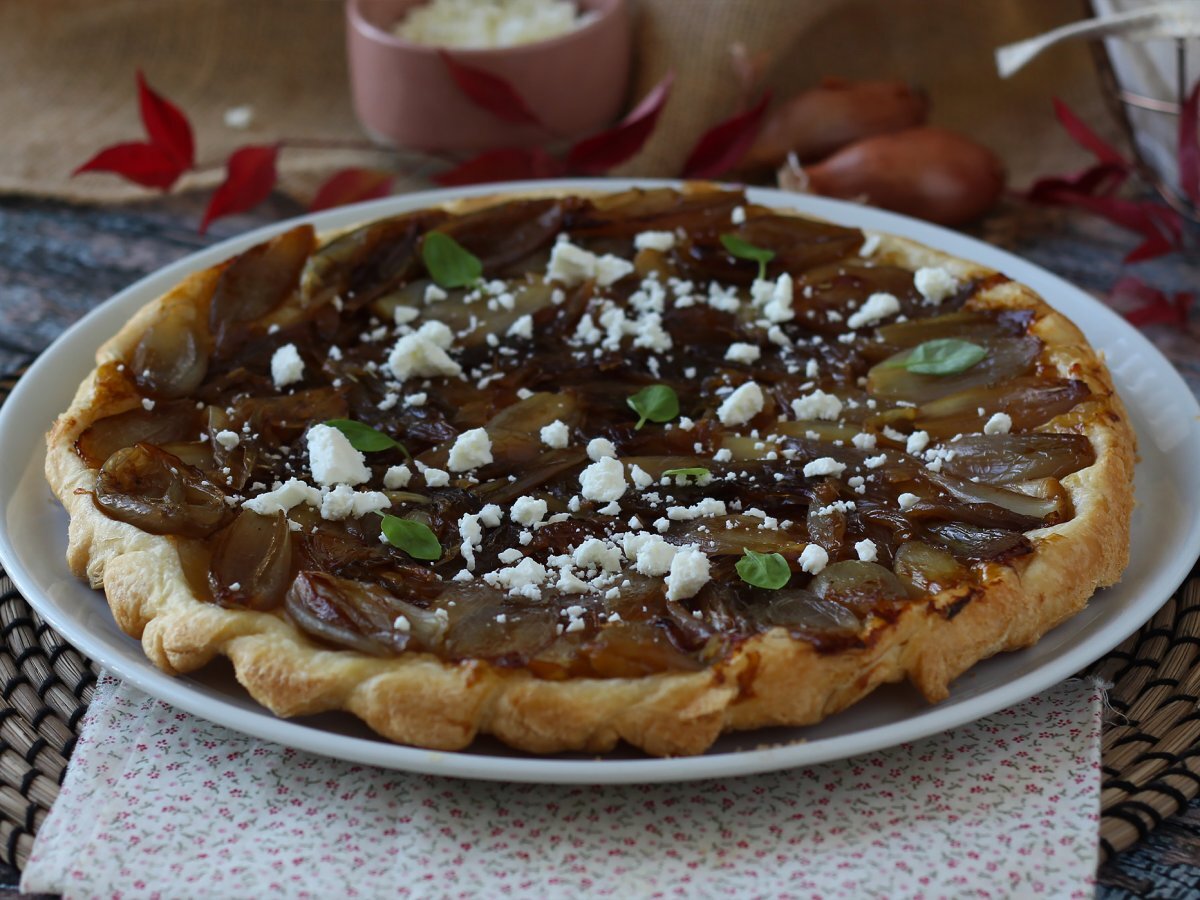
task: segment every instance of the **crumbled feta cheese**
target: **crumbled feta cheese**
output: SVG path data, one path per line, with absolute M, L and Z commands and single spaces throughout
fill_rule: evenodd
M 635 568 L 641 574 L 654 577 L 666 575 L 670 571 L 672 563 L 678 551 L 678 547 L 668 542 L 658 535 L 645 534 L 645 538 L 636 549 L 635 562 Z
M 727 508 L 724 501 L 716 498 L 705 498 L 690 506 L 672 506 L 667 509 L 668 519 L 675 521 L 689 521 L 697 518 L 723 516 L 727 514 Z
M 142 398 L 141 403 L 144 410 L 148 411 L 152 411 L 157 403 L 153 399 L 147 398 Z
M 861 432 L 853 436 L 852 443 L 856 448 L 865 450 L 874 449 L 877 443 L 877 436 L 872 433 Z
M 906 452 L 911 455 L 917 455 L 923 452 L 930 440 L 929 434 L 923 430 L 919 430 L 914 432 L 908 436 L 906 443 Z
M 609 440 L 602 438 L 596 438 L 589 441 L 586 450 L 588 456 L 591 460 L 596 461 L 606 457 L 617 458 L 617 453 L 615 445 Z
M 411 477 L 411 472 L 407 466 L 401 464 L 390 467 L 385 473 L 383 481 L 385 488 L 391 490 L 395 490 L 403 488 L 409 484 Z
M 547 280 L 559 282 L 567 287 L 575 286 L 589 280 L 595 280 L 600 287 L 609 286 L 634 271 L 632 262 L 610 254 L 600 257 L 561 238 L 553 247 L 547 271 Z
M 758 361 L 761 356 L 761 350 L 757 345 L 740 342 L 735 342 L 730 344 L 726 351 L 725 358 L 728 361 L 750 365 Z
M 885 464 L 887 460 L 886 454 L 880 454 L 873 457 L 868 457 L 864 462 L 865 466 L 870 469 L 875 469 Z
M 761 387 L 755 382 L 751 381 L 742 385 L 729 395 L 718 408 L 717 415 L 722 424 L 735 426 L 744 424 L 749 421 L 763 409 L 764 403 L 764 397 Z
M 288 385 L 303 380 L 304 364 L 295 345 L 288 344 L 279 348 L 273 353 L 271 361 L 271 370 L 273 382 L 277 388 L 282 388 Z
M 900 494 L 898 498 L 898 503 L 901 510 L 906 511 L 912 508 L 920 501 L 920 497 L 912 493 L 905 492 Z
M 585 569 L 597 568 L 607 572 L 619 572 L 621 568 L 621 551 L 607 542 L 596 538 L 589 538 L 576 548 L 572 555 L 575 565 Z
M 917 270 L 914 276 L 914 284 L 919 293 L 933 305 L 937 305 L 956 291 L 958 286 L 957 281 L 951 273 L 942 267 L 924 267 Z
M 226 429 L 217 432 L 214 437 L 217 443 L 221 445 L 226 451 L 231 451 L 237 447 L 240 443 L 240 436 L 235 432 Z
M 817 544 L 810 543 L 804 548 L 799 558 L 799 563 L 802 571 L 815 575 L 820 573 L 827 566 L 829 558 L 828 553 L 824 548 Z
M 990 417 L 983 427 L 983 432 L 990 435 L 995 434 L 1006 434 L 1010 432 L 1012 425 L 1012 419 L 1008 414 L 1001 412 L 997 412 Z
M 357 485 L 370 479 L 372 471 L 366 466 L 364 455 L 353 447 L 347 437 L 335 428 L 322 423 L 311 426 L 306 436 L 310 467 L 314 480 L 320 485 L 328 487 L 337 484 Z
M 861 307 L 848 318 L 847 325 L 852 329 L 873 325 L 885 318 L 899 312 L 901 308 L 900 302 L 894 295 L 880 292 L 870 295 Z
M 782 273 L 775 282 L 759 279 L 754 281 L 751 288 L 751 296 L 753 304 L 760 309 L 765 319 L 770 323 L 780 323 L 792 320 L 795 316 L 793 301 L 794 281 L 788 273 Z
M 425 392 L 417 392 L 405 396 L 404 400 L 407 406 L 412 407 L 419 407 L 425 405 L 428 399 L 428 394 Z
M 505 336 L 528 340 L 533 338 L 533 322 L 531 314 L 525 314 L 516 319 L 508 329 Z
M 336 521 L 348 518 L 357 518 L 390 508 L 391 502 L 385 493 L 374 491 L 355 491 L 345 484 L 341 484 L 325 494 L 322 500 L 320 511 L 322 517 L 327 520 Z
M 813 419 L 835 421 L 840 417 L 843 407 L 843 402 L 835 395 L 817 389 L 806 396 L 793 400 L 791 405 L 794 414 L 798 420 L 809 420 Z
M 635 486 L 639 489 L 644 489 L 654 483 L 654 479 L 638 465 L 634 464 L 630 466 L 629 475 Z
M 739 205 L 734 208 L 731 214 L 731 223 L 739 226 L 745 223 L 746 219 L 746 212 L 743 206 Z
M 393 626 L 395 630 L 405 634 L 408 634 L 411 630 L 411 622 L 403 615 L 399 615 L 394 621 Z
M 560 449 L 568 446 L 570 434 L 570 428 L 562 420 L 556 420 L 540 429 L 540 437 L 542 442 L 551 448 Z
M 321 492 L 316 488 L 296 478 L 292 478 L 273 490 L 242 502 L 242 507 L 265 516 L 269 516 L 279 512 L 288 512 L 294 507 L 303 503 L 314 506 L 320 506 L 322 499 Z
M 854 547 L 859 560 L 869 562 L 875 562 L 877 559 L 877 548 L 874 542 L 869 539 L 864 539 L 855 543 Z
M 484 576 L 485 581 L 494 586 L 506 589 L 513 593 L 535 600 L 541 597 L 539 586 L 547 580 L 547 569 L 535 560 L 527 557 L 515 566 L 503 568 Z
M 707 556 L 694 545 L 689 545 L 679 549 L 671 561 L 666 581 L 668 600 L 679 600 L 694 596 L 710 579 L 710 565 Z
M 604 457 L 584 469 L 580 475 L 581 493 L 585 498 L 605 503 L 618 500 L 623 496 L 627 488 L 623 463 L 612 457 Z
M 450 449 L 447 460 L 448 469 L 453 472 L 461 472 L 492 463 L 493 459 L 491 440 L 486 430 L 481 427 L 466 431 L 459 435 Z
M 713 461 L 721 463 L 732 461 L 732 451 L 728 448 L 721 448 L 716 451 L 713 456 Z
M 461 366 L 448 356 L 447 351 L 453 343 L 453 334 L 443 322 L 431 321 L 423 324 L 416 332 L 402 336 L 393 347 L 388 356 L 387 365 L 394 377 L 401 381 L 414 376 L 423 377 L 442 375 L 457 376 L 462 374 Z
M 846 465 L 830 457 L 822 457 L 806 463 L 803 469 L 803 474 L 805 478 L 831 475 L 838 476 L 845 470 Z
M 548 506 L 546 501 L 529 496 L 520 496 L 513 504 L 510 511 L 510 518 L 515 523 L 531 527 L 540 523 L 547 513 Z
M 394 323 L 399 326 L 408 325 L 420 316 L 420 311 L 413 307 L 405 306 L 397 306 L 393 312 Z
M 509 548 L 502 551 L 498 554 L 498 560 L 504 564 L 512 564 L 523 558 L 524 554 L 519 550 L 515 548 Z
M 675 245 L 675 234 L 670 231 L 646 231 L 635 236 L 634 245 L 636 249 L 650 249 L 668 253 Z

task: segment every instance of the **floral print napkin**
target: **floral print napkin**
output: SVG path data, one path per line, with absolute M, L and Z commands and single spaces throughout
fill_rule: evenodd
M 534 785 L 460 780 L 377 769 L 314 756 L 246 736 L 181 712 L 106 675 L 100 682 L 58 800 L 40 830 L 20 887 L 72 897 L 376 897 L 764 897 L 797 898 L 1091 896 L 1097 856 L 1101 692 L 1090 682 L 1073 680 L 977 722 L 885 751 L 808 768 L 722 780 L 641 786 Z

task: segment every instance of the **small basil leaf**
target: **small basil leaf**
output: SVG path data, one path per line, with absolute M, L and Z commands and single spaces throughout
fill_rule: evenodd
M 384 536 L 391 545 L 403 551 L 415 559 L 431 561 L 438 560 L 442 554 L 442 547 L 433 531 L 425 524 L 387 514 L 382 516 L 381 530 Z
M 640 429 L 647 420 L 659 423 L 665 423 L 679 416 L 680 408 L 677 393 L 670 387 L 663 384 L 656 384 L 647 387 L 627 398 L 627 403 L 640 417 L 635 428 Z
M 438 231 L 431 231 L 425 235 L 422 245 L 422 259 L 429 274 L 438 285 L 444 288 L 463 288 L 474 284 L 480 280 L 483 269 L 481 260 L 469 252 L 450 236 Z
M 704 467 L 684 467 L 665 470 L 663 476 L 676 476 L 693 477 L 698 479 L 711 475 L 710 470 Z
M 776 591 L 785 586 L 791 578 L 791 570 L 785 558 L 779 553 L 761 553 L 746 549 L 743 557 L 738 560 L 735 566 L 738 575 L 745 582 L 754 586 Z
M 337 429 L 347 438 L 353 447 L 361 452 L 375 452 L 398 447 L 407 456 L 407 451 L 401 443 L 386 435 L 362 423 L 349 419 L 327 419 L 323 424 Z
M 766 266 L 776 255 L 773 250 L 758 247 L 733 234 L 728 233 L 720 235 L 720 241 L 727 251 L 736 258 L 757 262 L 759 266 L 758 279 L 764 279 L 766 275 Z
M 887 368 L 903 368 L 916 374 L 937 375 L 950 375 L 962 372 L 972 367 L 985 358 L 988 353 L 986 348 L 970 342 L 954 338 L 943 338 L 927 341 L 918 345 L 905 354 L 894 357 L 885 364 Z

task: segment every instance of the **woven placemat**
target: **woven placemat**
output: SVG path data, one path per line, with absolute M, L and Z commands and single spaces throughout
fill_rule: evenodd
M 1100 843 L 1100 863 L 1140 841 L 1166 819 L 1183 809 L 1200 790 L 1200 565 L 1148 624 L 1088 670 L 1112 684 L 1102 738 L 1102 780 Z M 0 860 L 21 869 L 28 858 L 35 834 L 56 797 L 97 677 L 90 661 L 68 644 L 42 620 L 0 571 Z M 11 389 L 16 376 L 0 377 L 0 404 Z

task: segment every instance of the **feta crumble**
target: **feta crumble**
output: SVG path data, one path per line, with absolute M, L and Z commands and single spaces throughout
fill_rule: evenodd
M 763 409 L 764 403 L 764 396 L 761 388 L 756 382 L 750 381 L 740 386 L 723 401 L 717 412 L 718 418 L 722 424 L 735 426 L 744 424 L 749 421 Z
M 493 462 L 492 445 L 487 431 L 483 428 L 475 428 L 464 432 L 457 437 L 448 454 L 447 465 L 451 472 L 461 472 L 489 464 Z
M 368 481 L 371 477 L 371 470 L 366 466 L 364 455 L 353 447 L 348 438 L 336 428 L 323 424 L 311 426 L 306 436 L 310 470 L 315 481 L 320 485 L 329 487 L 338 484 L 354 485 Z
M 288 344 L 279 348 L 273 353 L 271 361 L 271 371 L 273 382 L 278 389 L 303 379 L 304 365 L 295 344 Z

